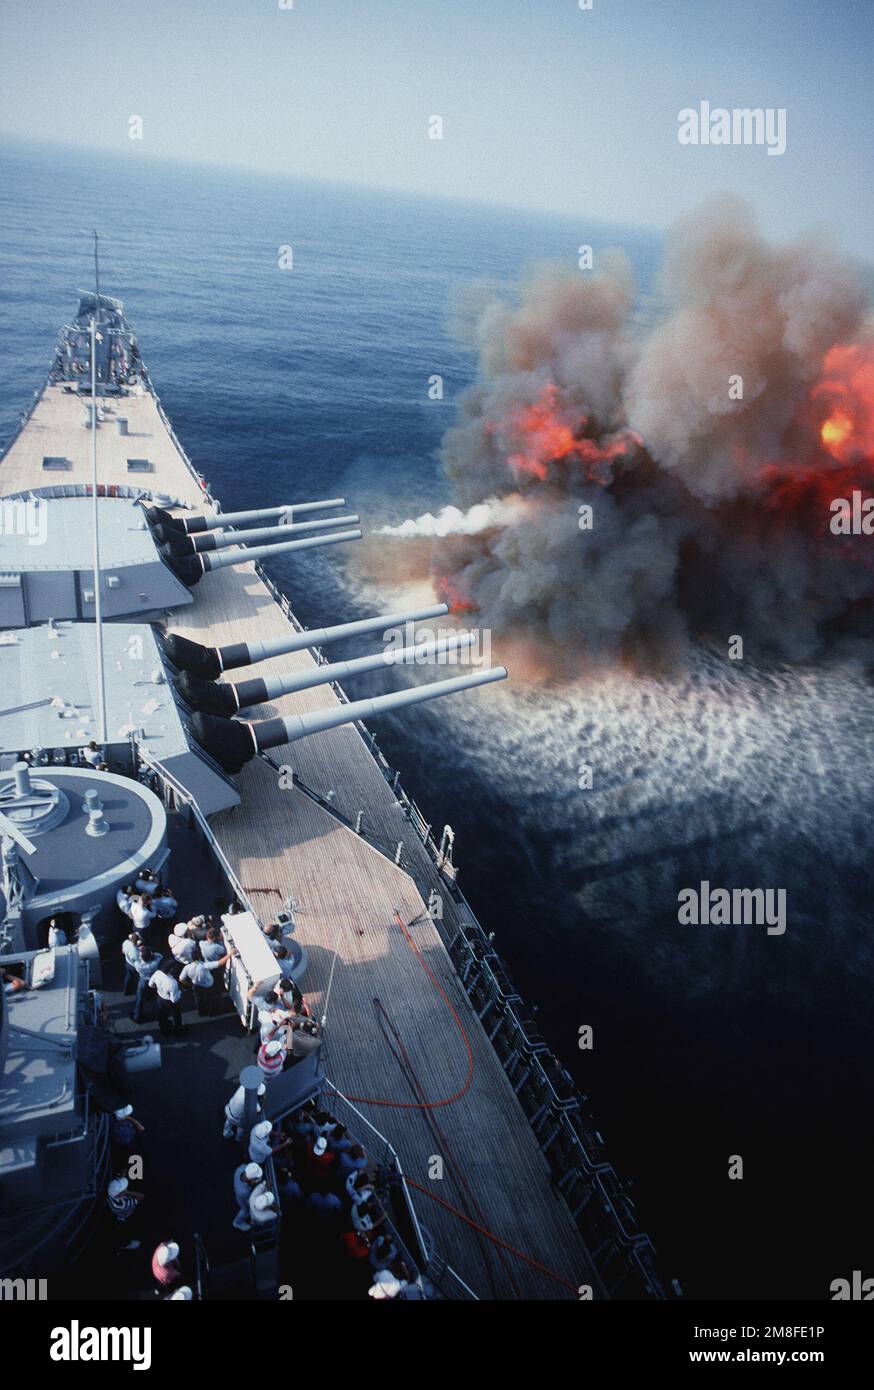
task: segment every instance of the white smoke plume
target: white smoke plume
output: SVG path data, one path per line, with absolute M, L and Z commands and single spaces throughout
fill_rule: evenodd
M 400 537 L 406 539 L 417 537 L 440 538 L 455 534 L 475 534 L 495 526 L 507 526 L 518 520 L 525 505 L 520 499 L 499 500 L 492 498 L 474 505 L 465 511 L 449 504 L 436 513 L 426 513 L 414 519 L 408 519 L 397 525 L 387 525 L 379 528 L 376 534 Z

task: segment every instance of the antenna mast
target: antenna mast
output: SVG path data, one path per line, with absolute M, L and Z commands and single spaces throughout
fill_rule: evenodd
M 98 425 L 97 414 L 97 317 L 99 309 L 98 233 L 94 231 L 94 253 L 96 296 L 94 313 L 91 318 L 91 431 L 93 556 L 96 648 L 98 691 L 98 736 L 102 746 L 107 742 L 104 653 L 103 648 L 101 579 L 98 510 L 97 434 Z

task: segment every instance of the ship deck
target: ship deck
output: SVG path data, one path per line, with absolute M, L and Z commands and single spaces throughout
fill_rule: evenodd
M 325 1064 L 329 1079 L 395 1147 L 406 1175 L 427 1190 L 414 1196 L 418 1215 L 440 1254 L 480 1298 L 573 1298 L 578 1284 L 590 1284 L 599 1297 L 604 1290 L 568 1209 L 552 1187 L 546 1162 L 496 1055 L 458 980 L 437 926 L 428 916 L 423 896 L 437 881 L 436 867 L 405 819 L 404 812 L 357 729 L 344 726 L 272 752 L 312 789 L 334 793 L 334 805 L 351 819 L 364 810 L 371 839 L 386 846 L 405 842 L 405 867 L 401 867 L 298 789 L 283 789 L 268 763 L 255 759 L 236 779 L 243 804 L 212 818 L 211 827 L 236 876 L 265 921 L 292 895 L 297 901 L 297 937 L 307 948 L 309 964 L 303 987 L 315 1014 L 323 1012 L 335 954 L 336 962 L 327 1009 Z M 147 394 L 115 402 L 117 414 L 128 419 L 128 436 L 121 436 L 109 421 L 98 432 L 101 483 L 152 487 L 199 508 L 209 505 L 166 426 L 155 398 Z M 0 466 L 1 493 L 60 484 L 90 481 L 90 432 L 83 427 L 86 403 L 49 385 Z M 269 638 L 287 631 L 288 620 L 250 563 L 208 574 L 193 592 L 194 604 L 173 614 L 172 629 L 209 645 Z M 326 707 L 339 699 L 328 685 L 278 700 L 252 714 L 288 714 Z M 389 1043 L 388 1015 L 430 1106 L 422 1109 Z M 252 676 L 311 667 L 315 660 L 306 650 L 247 669 Z M 462 1210 L 536 1265 L 501 1250 L 447 1207 Z M 131 475 L 126 462 L 132 456 L 151 461 L 148 477 Z M 43 470 L 44 456 L 64 456 L 70 464 L 63 473 Z M 448 928 L 459 909 L 444 892 Z M 443 1178 L 431 1177 L 435 1157 L 443 1159 Z M 340 621 L 343 614 L 325 613 L 323 621 Z

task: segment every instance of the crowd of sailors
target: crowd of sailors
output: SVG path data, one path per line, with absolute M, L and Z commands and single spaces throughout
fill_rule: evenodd
M 292 1229 L 303 1221 L 332 1260 L 342 1262 L 345 1286 L 374 1299 L 421 1299 L 428 1296 L 420 1277 L 405 1263 L 380 1193 L 378 1169 L 317 1097 L 275 1123 L 266 1117 L 261 1106 L 275 1077 L 321 1048 L 320 1028 L 293 977 L 293 961 L 276 922 L 262 928 L 275 960 L 279 978 L 251 983 L 246 1000 L 253 1023 L 254 1061 L 262 1078 L 257 1094 L 254 1123 L 247 1126 L 245 1088 L 240 1084 L 224 1106 L 223 1137 L 241 1148 L 240 1158 L 233 1175 L 233 1207 L 229 1198 L 229 1223 L 252 1242 L 276 1240 L 280 1215 L 293 1212 Z M 221 1013 L 227 970 L 236 952 L 221 924 L 207 913 L 178 921 L 178 900 L 171 886 L 147 868 L 117 893 L 117 906 L 130 925 L 121 946 L 125 996 L 133 998 L 133 1021 L 143 1023 L 151 1000 L 156 1002 L 158 1027 L 165 1037 L 183 1034 L 182 1009 L 186 991 L 191 992 L 201 1018 Z M 128 1161 L 143 1129 L 128 1103 L 110 1116 L 112 1165 L 107 1197 L 118 1255 L 141 1250 L 142 1191 L 138 1190 Z M 196 1287 L 194 1247 L 181 1254 L 179 1235 L 167 1231 L 152 1252 L 149 1267 L 155 1297 L 190 1300 Z
M 344 1125 L 322 1106 L 320 1098 L 309 1101 L 277 1123 L 260 1117 L 246 1133 L 244 1087 L 240 1085 L 225 1106 L 223 1136 L 246 1148 L 232 1179 L 237 1209 L 232 1224 L 239 1231 L 258 1234 L 283 1215 L 303 1211 L 321 1227 L 322 1239 L 333 1243 L 363 1294 L 378 1299 L 420 1300 L 426 1296 L 421 1282 L 404 1260 L 388 1220 L 388 1212 L 377 1194 L 378 1173 L 362 1146 L 349 1136 Z M 259 1103 L 267 1094 L 269 1081 L 262 1082 L 258 1091 Z

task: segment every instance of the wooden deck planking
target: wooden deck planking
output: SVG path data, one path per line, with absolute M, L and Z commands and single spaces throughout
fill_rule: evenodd
M 238 777 L 242 806 L 213 818 L 213 829 L 238 878 L 268 918 L 289 894 L 299 900 L 298 935 L 310 955 L 305 992 L 321 1013 L 335 946 L 339 952 L 329 1006 L 326 1047 L 328 1076 L 344 1094 L 409 1102 L 413 1097 L 380 1027 L 373 1001 L 378 996 L 395 1024 L 429 1099 L 449 1097 L 465 1084 L 467 1051 L 451 1014 L 393 918 L 397 909 L 465 1028 L 474 1058 L 473 1084 L 456 1102 L 432 1112 L 489 1229 L 570 1281 L 602 1287 L 567 1209 L 550 1187 L 548 1168 L 498 1059 L 467 999 L 413 877 L 297 790 L 282 790 L 268 765 L 256 759 Z M 307 784 L 324 793 L 334 789 L 337 807 L 350 817 L 364 809 L 369 830 L 387 846 L 404 839 L 407 861 L 420 884 L 438 884 L 437 872 L 357 731 L 343 727 L 271 752 L 276 761 L 290 764 Z M 0 467 L 0 489 L 4 494 L 31 486 L 90 481 L 90 433 L 82 427 L 84 403 L 49 387 Z M 199 507 L 205 502 L 162 422 L 151 395 L 119 402 L 117 413 L 129 419 L 129 436 L 120 436 L 109 424 L 98 435 L 100 481 L 154 487 Z M 212 646 L 287 633 L 289 623 L 250 564 L 206 575 L 194 591 L 194 603 L 173 614 L 173 629 Z M 571 1290 L 492 1246 L 426 1196 L 415 1194 L 416 1209 L 441 1254 L 481 1297 L 573 1297 Z M 443 1181 L 428 1180 L 429 1158 L 443 1153 L 421 1110 L 354 1103 L 392 1143 L 406 1173 L 458 1208 L 466 1204 L 448 1160 Z M 253 717 L 300 712 L 340 703 L 329 686 L 291 695 L 252 712 Z M 314 660 L 306 650 L 247 668 L 245 676 L 313 667 Z M 63 474 L 42 472 L 42 456 L 64 453 L 74 466 Z M 127 474 L 127 457 L 149 457 L 155 468 L 150 475 Z M 458 916 L 457 906 L 446 899 L 448 919 Z

